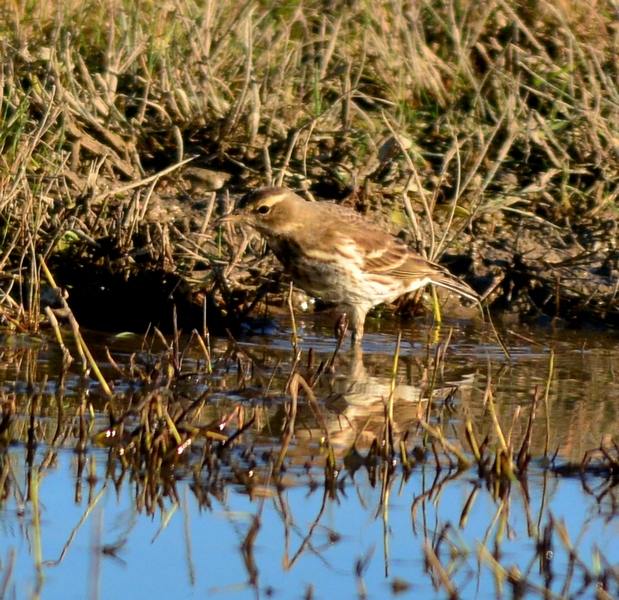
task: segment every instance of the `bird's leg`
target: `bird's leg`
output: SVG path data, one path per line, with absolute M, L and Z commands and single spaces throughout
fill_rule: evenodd
M 355 346 L 359 345 L 364 334 L 364 324 L 367 311 L 362 309 L 354 304 L 347 312 L 350 314 L 350 328 L 352 332 L 351 346 L 355 347 Z
M 352 325 L 352 332 L 351 345 L 354 347 L 361 344 L 360 343 L 364 333 L 364 322 L 360 322 Z

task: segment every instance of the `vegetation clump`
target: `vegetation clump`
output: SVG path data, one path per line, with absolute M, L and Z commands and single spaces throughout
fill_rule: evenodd
M 509 0 L 487 2 L 427 0 L 415 3 L 246 3 L 188 2 L 102 3 L 72 0 L 48 4 L 30 0 L 1 6 L 0 192 L 2 315 L 15 326 L 37 328 L 41 301 L 49 303 L 40 273 L 44 261 L 69 295 L 69 303 L 85 325 L 121 329 L 130 320 L 136 329 L 166 321 L 175 302 L 194 324 L 208 297 L 224 331 L 255 299 L 263 269 L 232 278 L 224 291 L 220 267 L 238 253 L 215 233 L 213 219 L 237 192 L 266 183 L 284 184 L 313 195 L 348 203 L 405 232 L 412 246 L 432 259 L 441 257 L 489 298 L 491 306 L 527 314 L 615 323 L 617 319 L 616 195 L 618 179 L 616 137 L 619 121 L 614 3 L 574 0 L 522 4 Z M 127 309 L 121 328 L 110 321 L 109 307 Z M 142 312 L 149 298 L 157 310 Z M 158 281 L 164 291 L 155 298 Z

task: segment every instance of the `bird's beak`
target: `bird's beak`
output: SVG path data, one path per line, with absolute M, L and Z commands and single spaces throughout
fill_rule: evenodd
M 243 219 L 243 215 L 234 211 L 216 220 L 214 224 L 217 227 L 230 223 L 233 224 L 242 222 Z

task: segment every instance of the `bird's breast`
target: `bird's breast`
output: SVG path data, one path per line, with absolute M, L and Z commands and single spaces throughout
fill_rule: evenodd
M 393 299 L 403 292 L 401 282 L 385 276 L 366 272 L 363 268 L 362 257 L 351 248 L 345 246 L 331 249 L 307 246 L 293 239 L 281 237 L 267 240 L 270 247 L 296 285 L 312 296 L 334 303 L 373 305 L 383 301 Z

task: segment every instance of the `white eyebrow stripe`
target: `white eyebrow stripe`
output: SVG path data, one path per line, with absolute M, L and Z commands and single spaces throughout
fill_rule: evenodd
M 269 196 L 263 199 L 256 203 L 257 207 L 263 206 L 267 206 L 271 207 L 275 204 L 281 201 L 285 196 L 285 194 L 276 194 L 278 195 Z

